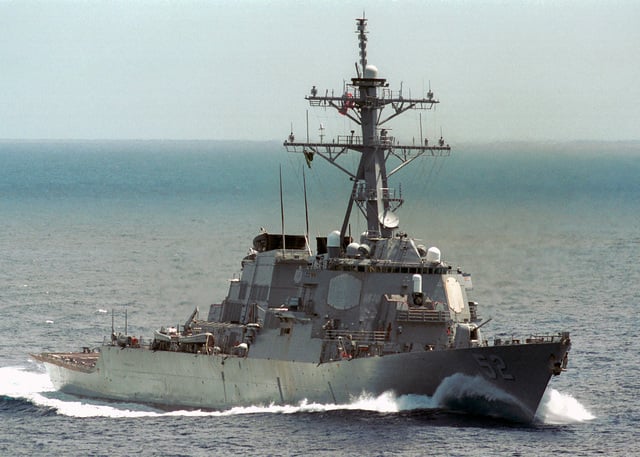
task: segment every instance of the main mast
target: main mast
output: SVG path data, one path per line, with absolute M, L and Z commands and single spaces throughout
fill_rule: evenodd
M 441 137 L 436 145 L 429 145 L 427 140 L 420 144 L 404 145 L 396 141 L 383 126 L 386 122 L 410 109 L 430 109 L 439 102 L 429 90 L 425 98 L 404 98 L 401 92 L 394 93 L 384 78 L 379 78 L 377 67 L 367 64 L 367 20 L 363 17 L 356 19 L 359 44 L 359 68 L 356 64 L 357 75 L 341 96 L 329 95 L 328 91 L 323 95 L 319 95 L 315 85 L 306 98 L 313 107 L 331 107 L 361 126 L 359 137 L 353 129 L 351 135 L 339 136 L 331 142 L 324 142 L 324 134 L 319 142 L 296 142 L 292 131 L 284 145 L 289 152 L 303 152 L 308 164 L 318 155 L 331 163 L 349 176 L 354 183 L 341 229 L 340 239 L 344 240 L 354 201 L 365 216 L 367 223 L 367 238 L 371 240 L 390 238 L 399 225 L 399 219 L 395 213 L 403 201 L 400 193 L 388 186 L 388 178 L 417 158 L 424 155 L 439 156 L 449 155 L 450 147 Z M 338 164 L 337 159 L 348 150 L 359 152 L 361 156 L 357 170 L 352 172 Z M 386 163 L 392 156 L 401 162 L 395 169 L 387 172 Z M 386 118 L 382 117 L 383 111 L 389 105 L 393 111 Z

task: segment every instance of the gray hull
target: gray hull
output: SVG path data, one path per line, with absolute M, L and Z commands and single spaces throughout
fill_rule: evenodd
M 440 407 L 498 416 L 524 421 L 532 420 L 551 375 L 550 360 L 560 360 L 568 348 L 563 343 L 541 343 L 399 354 L 348 360 L 323 364 L 214 355 L 159 352 L 138 348 L 123 348 L 105 346 L 94 368 L 90 370 L 72 369 L 46 356 L 37 356 L 45 365 L 56 388 L 67 393 L 110 399 L 144 402 L 166 406 L 221 409 L 242 405 L 269 404 L 296 404 L 303 400 L 324 403 L 345 403 L 364 393 L 376 395 L 391 391 L 398 395 L 436 395 Z

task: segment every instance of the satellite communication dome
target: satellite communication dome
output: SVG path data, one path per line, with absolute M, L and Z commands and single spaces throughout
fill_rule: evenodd
M 440 250 L 436 247 L 430 247 L 427 251 L 427 253 L 426 260 L 431 263 L 436 264 L 440 263 L 441 255 L 441 254 Z
M 330 247 L 340 247 L 340 231 L 336 230 L 334 230 L 328 235 L 327 240 L 327 246 Z
M 359 253 L 360 244 L 356 242 L 351 242 L 347 247 L 346 252 L 348 257 L 356 257 Z
M 327 250 L 330 258 L 335 258 L 339 256 L 341 243 L 340 242 L 340 231 L 336 230 L 330 233 L 327 238 Z
M 377 78 L 378 74 L 378 70 L 376 66 L 372 65 L 367 65 L 364 71 L 364 78 L 369 79 L 373 79 Z

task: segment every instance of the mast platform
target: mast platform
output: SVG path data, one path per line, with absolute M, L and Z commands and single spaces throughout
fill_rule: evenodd
M 371 146 L 375 147 L 379 149 L 388 150 L 393 154 L 400 153 L 408 156 L 412 154 L 422 155 L 425 154 L 435 157 L 450 156 L 451 147 L 447 144 L 434 146 L 426 145 L 407 145 L 393 144 L 391 141 L 387 142 L 370 142 L 365 145 L 360 137 L 340 136 L 337 141 L 329 143 L 323 142 L 293 142 L 285 141 L 283 145 L 288 152 L 299 153 L 306 153 L 309 149 L 315 152 L 323 151 L 330 154 L 340 154 L 345 152 L 349 149 L 357 151 L 361 151 Z

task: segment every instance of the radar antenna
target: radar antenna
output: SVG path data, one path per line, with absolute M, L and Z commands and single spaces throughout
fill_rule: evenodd
M 439 101 L 434 96 L 429 82 L 429 92 L 421 98 L 404 97 L 401 92 L 392 92 L 386 79 L 378 77 L 378 69 L 367 61 L 367 21 L 364 15 L 356 20 L 356 31 L 358 38 L 360 71 L 356 63 L 356 77 L 346 84 L 340 96 L 326 90 L 320 92 L 315 85 L 306 97 L 311 107 L 333 108 L 361 127 L 359 132 L 354 131 L 331 140 L 325 140 L 324 124 L 319 130 L 319 141 L 298 142 L 290 135 L 284 146 L 288 151 L 303 153 L 308 165 L 316 154 L 324 159 L 349 176 L 353 184 L 339 239 L 345 238 L 354 202 L 367 220 L 366 238 L 371 241 L 391 238 L 399 225 L 399 219 L 395 212 L 403 203 L 400 189 L 389 188 L 388 178 L 421 156 L 449 156 L 451 147 L 443 141 L 442 134 L 438 144 L 430 145 L 423 138 L 421 117 L 420 124 L 420 143 L 402 144 L 389 134 L 389 128 L 381 126 L 410 109 L 431 110 Z M 361 156 L 357 169 L 352 171 L 339 163 L 339 159 L 348 151 L 358 152 Z M 389 172 L 386 163 L 391 160 L 401 162 Z M 391 108 L 390 114 L 384 119 L 382 115 L 386 106 Z
M 366 49 L 367 39 L 366 34 L 368 33 L 366 30 L 366 23 L 367 21 L 364 16 L 364 11 L 363 14 L 363 18 L 356 18 L 357 24 L 357 29 L 359 44 L 360 51 L 359 52 L 360 60 L 360 64 L 363 71 L 366 69 L 367 63 L 367 54 Z

